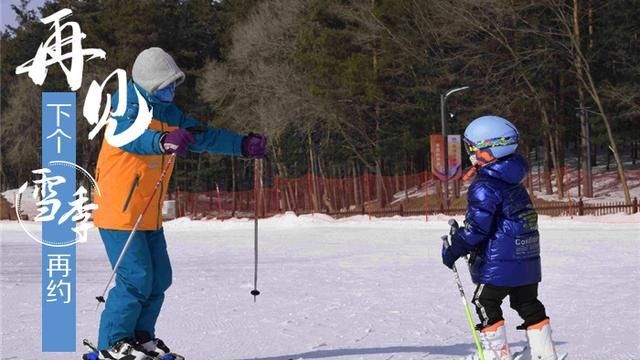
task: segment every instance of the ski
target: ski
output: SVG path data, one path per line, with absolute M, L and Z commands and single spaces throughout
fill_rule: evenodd
M 83 339 L 83 345 L 90 351 L 82 356 L 82 360 L 100 360 L 99 352 L 95 346 L 87 339 Z M 171 353 L 172 354 L 167 354 L 160 357 L 151 357 L 147 356 L 144 360 L 185 360 L 185 358 L 179 355 Z
M 169 353 L 156 358 L 153 360 L 184 360 L 186 359 L 182 356 L 177 354 L 171 353 Z

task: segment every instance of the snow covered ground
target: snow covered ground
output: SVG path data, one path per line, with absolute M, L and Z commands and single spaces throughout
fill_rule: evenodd
M 228 359 L 453 359 L 468 353 L 473 347 L 452 273 L 441 264 L 439 236 L 448 229 L 444 218 L 394 218 L 370 220 L 366 217 L 335 220 L 321 216 L 296 217 L 285 215 L 260 222 L 260 265 L 259 288 L 262 292 L 255 304 L 250 293 L 253 277 L 253 224 L 250 220 L 208 221 L 176 220 L 165 225 L 174 267 L 174 284 L 169 291 L 157 332 L 175 349 L 191 360 Z M 559 351 L 570 353 L 570 359 L 640 360 L 640 214 L 575 219 L 545 218 L 541 220 L 543 264 L 543 278 L 540 293 L 550 315 Z M 1 222 L 0 304 L 2 336 L 0 346 L 0 360 L 80 359 L 83 350 L 79 344 L 77 354 L 40 354 L 40 247 L 23 233 L 16 222 Z M 78 335 L 95 339 L 99 314 L 95 312 L 95 298 L 108 276 L 109 267 L 98 234 L 92 231 L 89 242 L 78 247 Z M 514 328 L 521 322 L 506 303 L 504 307 L 511 342 L 517 350 L 524 344 L 524 334 Z M 473 291 L 467 275 L 463 272 L 469 295 Z M 29 224 L 34 232 L 39 228 L 36 224 Z

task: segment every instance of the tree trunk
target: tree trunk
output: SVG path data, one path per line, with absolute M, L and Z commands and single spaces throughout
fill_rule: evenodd
M 386 200 L 384 198 L 384 193 L 385 191 L 383 182 L 381 164 L 381 160 L 377 159 L 375 163 L 376 175 L 376 194 L 378 202 L 380 208 L 384 208 L 386 204 Z
M 313 146 L 310 132 L 308 132 L 309 157 L 309 165 L 311 180 L 311 188 L 308 190 L 312 192 L 311 197 L 313 212 L 317 212 L 319 207 L 318 204 L 318 190 L 316 180 L 315 168 L 315 164 L 313 152 Z
M 543 149 L 544 153 L 543 160 L 544 178 L 545 182 L 545 194 L 549 195 L 553 194 L 553 189 L 551 179 L 551 167 L 550 148 L 549 137 L 544 135 L 543 140 Z
M 333 213 L 335 212 L 335 208 L 329 195 L 329 190 L 326 183 L 327 179 L 326 173 L 322 164 L 322 160 L 318 159 L 318 165 L 321 179 L 323 180 L 323 185 L 321 197 L 323 202 L 325 206 L 328 210 L 329 212 Z M 335 199 L 335 196 L 332 198 Z
M 587 91 L 596 105 L 601 116 L 606 129 L 611 151 L 615 160 L 618 174 L 623 189 L 626 205 L 631 204 L 631 197 L 622 160 L 619 155 L 618 148 L 607 116 L 600 98 L 598 90 L 594 80 L 591 74 L 589 63 L 587 58 L 581 50 L 580 41 L 572 34 L 570 21 L 566 19 L 565 12 L 561 9 L 556 9 L 556 13 L 560 19 L 564 24 L 573 46 L 575 56 L 580 63 L 583 70 L 582 84 Z
M 553 163 L 554 163 L 555 172 L 556 176 L 556 185 L 558 192 L 559 198 L 564 198 L 565 194 L 564 184 L 563 159 L 563 152 L 557 129 L 553 134 L 553 140 L 555 144 L 556 153 L 555 154 Z
M 237 192 L 236 181 L 236 173 L 235 169 L 236 165 L 235 164 L 236 160 L 235 157 L 231 157 L 231 178 L 232 182 L 231 186 L 232 200 L 232 212 L 231 216 L 234 217 L 235 215 L 237 203 L 236 205 L 236 196 Z
M 588 155 L 587 157 L 590 138 L 589 140 L 588 122 L 586 114 L 583 85 L 583 71 L 581 63 L 578 56 L 574 56 L 574 65 L 576 70 L 576 74 L 578 95 L 579 115 L 581 127 L 581 157 L 582 161 L 580 167 L 585 170 L 582 178 L 585 197 L 593 197 L 593 186 L 591 169 L 589 161 L 591 161 Z M 581 43 L 581 39 L 579 21 L 579 0 L 573 0 L 573 26 L 574 36 L 579 45 Z
M 353 185 L 354 205 L 358 206 L 361 202 L 359 188 L 357 178 L 358 180 L 358 175 L 355 161 L 352 161 L 353 177 L 352 179 L 353 183 Z

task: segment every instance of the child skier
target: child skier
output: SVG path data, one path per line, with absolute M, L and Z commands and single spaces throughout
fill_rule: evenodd
M 150 200 L 151 193 L 169 159 L 167 154 L 186 155 L 188 151 L 214 153 L 259 158 L 264 156 L 266 149 L 266 138 L 261 135 L 242 136 L 226 130 L 203 126 L 200 122 L 186 115 L 173 103 L 175 88 L 183 82 L 185 76 L 170 55 L 160 48 L 149 48 L 140 53 L 133 64 L 132 75 L 133 81 L 128 84 L 126 99 L 118 99 L 118 94 L 114 95 L 113 103 L 115 108 L 119 100 L 128 102 L 125 116 L 117 117 L 117 133 L 126 130 L 137 116 L 138 104 L 135 88 L 141 93 L 152 108 L 154 118 L 146 131 L 133 142 L 118 148 L 103 140 L 96 169 L 96 178 L 102 194 L 95 197 L 98 208 L 93 215 L 112 267 L 116 262 L 138 217 L 147 203 L 151 203 L 117 270 L 115 286 L 110 290 L 100 322 L 98 352 L 85 355 L 85 359 L 107 359 L 136 360 L 162 357 L 171 351 L 155 334 L 155 327 L 164 299 L 164 293 L 172 283 L 172 272 L 162 225 L 161 207 L 169 184 L 171 168 L 154 197 Z M 200 129 L 196 134 L 187 129 Z
M 450 269 L 458 258 L 471 254 L 471 273 L 473 282 L 478 285 L 472 299 L 481 322 L 478 326 L 485 360 L 531 360 L 554 360 L 558 358 L 552 341 L 550 324 L 543 305 L 538 299 L 538 284 L 541 280 L 541 268 L 537 222 L 537 214 L 522 182 L 527 174 L 527 162 L 521 155 L 515 153 L 518 143 L 518 132 L 515 126 L 505 119 L 497 116 L 484 116 L 474 120 L 465 130 L 464 143 L 473 165 L 469 174 L 476 172 L 476 176 L 468 190 L 468 207 L 465 218 L 465 226 L 460 228 L 452 235 L 451 246 L 442 250 L 443 263 Z M 518 328 L 526 330 L 528 345 L 523 352 L 512 356 L 507 340 L 501 304 L 506 295 L 510 297 L 510 305 L 524 321 Z M 467 360 L 478 360 L 479 354 L 468 355 Z

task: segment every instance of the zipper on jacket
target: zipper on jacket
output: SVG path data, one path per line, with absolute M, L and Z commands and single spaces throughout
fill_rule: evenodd
M 132 197 L 133 193 L 139 182 L 139 175 L 136 175 L 136 176 L 131 186 L 130 190 L 123 207 L 122 212 L 125 212 L 127 209 Z
M 164 178 L 160 185 L 160 192 L 158 196 L 159 197 L 158 202 L 157 223 L 156 230 L 160 230 L 160 223 L 162 215 L 162 200 L 163 196 Z M 162 152 L 161 157 L 161 171 L 164 171 L 165 163 L 164 164 L 165 161 L 164 152 Z M 160 120 L 161 132 L 164 132 L 164 123 Z

